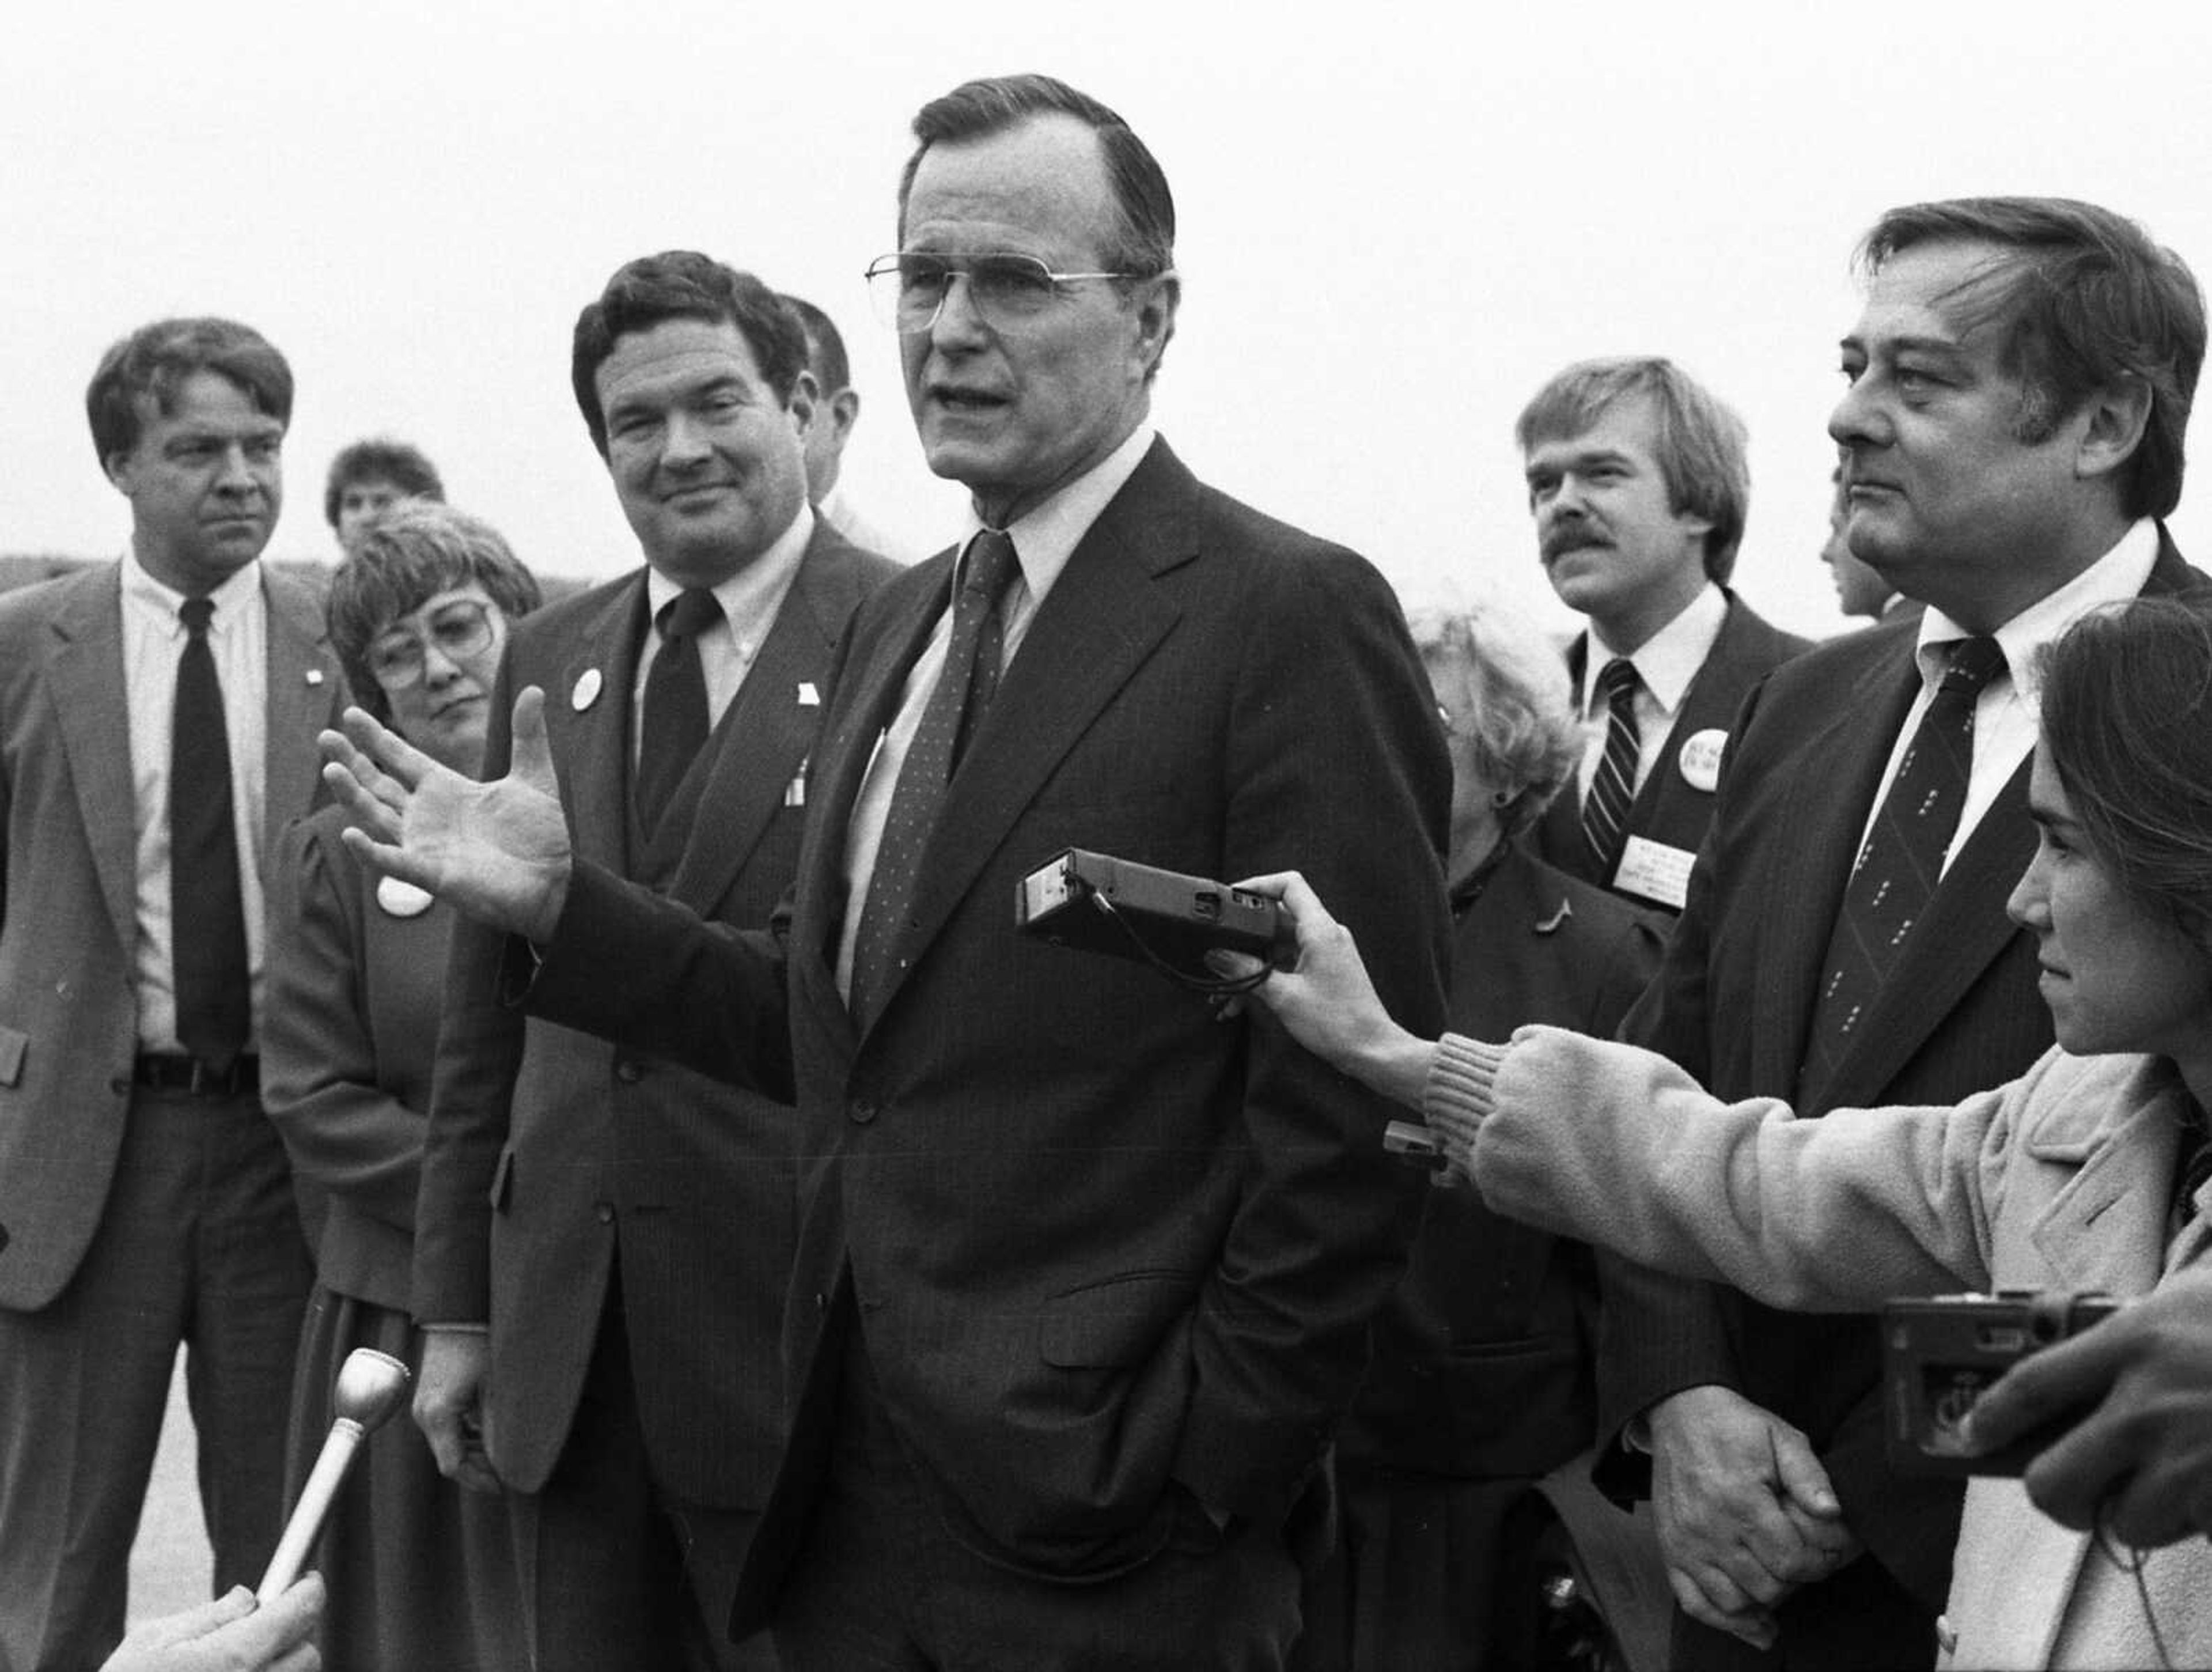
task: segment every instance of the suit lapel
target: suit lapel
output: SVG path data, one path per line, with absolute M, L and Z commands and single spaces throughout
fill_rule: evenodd
M 329 654 L 320 612 L 310 595 L 264 570 L 266 663 L 264 828 L 257 863 L 264 868 L 283 826 L 319 800 L 320 761 L 315 737 L 319 730 L 331 723 L 339 705 L 341 683 Z
M 562 658 L 559 689 L 548 693 L 548 708 L 556 760 L 562 769 L 562 792 L 580 853 L 626 877 L 629 875 L 629 754 L 632 702 L 646 609 L 646 572 L 641 567 L 627 585 L 611 591 L 599 608 L 580 619 Z M 579 682 L 595 672 L 600 679 L 600 695 L 579 713 L 571 699 Z
M 1772 879 L 1762 895 L 1773 927 L 1759 937 L 1759 992 L 1771 995 L 1763 1025 L 1753 1029 L 1753 1085 L 1796 1087 L 1834 921 L 1860 842 L 1864 820 L 1887 761 L 1890 745 L 1917 690 L 1917 672 L 1909 656 L 1881 658 L 1844 692 L 1823 730 L 1807 740 L 1777 829 L 1793 833 L 1793 840 L 1774 843 Z M 1814 1102 L 1800 1086 L 1801 1113 Z
M 914 898 L 908 969 L 915 967 L 1046 779 L 1180 617 L 1152 586 L 1153 576 L 1197 555 L 1192 520 L 1184 512 L 1195 483 L 1163 444 L 1158 445 L 1081 541 L 1031 624 L 948 791 L 923 859 Z M 884 994 L 884 1008 L 896 1000 L 896 982 Z
M 136 936 L 136 807 L 122 639 L 119 565 L 111 563 L 70 583 L 70 595 L 53 615 L 52 629 L 57 637 L 48 674 L 87 842 L 118 943 L 128 956 Z
M 801 704 L 800 680 L 811 672 L 817 680 L 834 637 L 826 623 L 839 617 L 828 605 L 825 548 L 832 540 L 826 521 L 817 520 L 815 533 L 765 641 L 712 739 L 708 774 L 670 893 L 705 915 L 725 896 L 805 763 L 822 714 L 818 687 L 814 704 Z

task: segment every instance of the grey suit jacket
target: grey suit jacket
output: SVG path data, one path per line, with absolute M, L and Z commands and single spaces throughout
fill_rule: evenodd
M 119 565 L 88 568 L 0 599 L 0 829 L 5 829 L 4 873 L 0 873 L 0 1306 L 32 1311 L 50 1303 L 74 1274 L 99 1222 L 122 1140 L 137 1033 L 132 962 L 136 930 L 135 807 L 123 658 Z M 315 733 L 335 721 L 345 690 L 314 599 L 298 584 L 264 568 L 267 628 L 265 808 L 254 858 L 264 863 L 282 826 L 309 806 L 320 789 Z
M 492 1359 L 486 1394 L 492 1461 L 510 1488 L 540 1490 L 567 1442 L 614 1271 L 617 1267 L 642 1431 L 655 1468 L 696 1502 L 740 1508 L 757 1505 L 778 1450 L 782 1416 L 776 1343 L 793 1243 L 792 1112 L 786 1104 L 552 1023 L 526 1020 L 497 991 L 503 939 L 463 923 L 454 932 L 417 1216 L 415 1311 L 424 1322 L 488 1321 Z M 643 569 L 553 606 L 517 624 L 496 695 L 486 775 L 506 770 L 512 693 L 534 683 L 546 690 L 550 740 L 577 854 L 627 878 L 659 877 L 668 896 L 712 921 L 762 927 L 793 877 L 805 812 L 802 775 L 823 713 L 833 649 L 855 607 L 897 569 L 820 523 L 776 621 L 689 781 L 698 812 L 670 854 L 635 852 L 630 811 L 631 701 L 645 612 Z

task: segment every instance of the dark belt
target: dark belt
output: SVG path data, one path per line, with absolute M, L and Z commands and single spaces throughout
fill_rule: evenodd
M 228 1068 L 219 1072 L 196 1058 L 184 1053 L 142 1053 L 135 1058 L 133 1079 L 137 1085 L 199 1096 L 229 1097 L 258 1092 L 259 1086 L 258 1056 L 241 1054 Z

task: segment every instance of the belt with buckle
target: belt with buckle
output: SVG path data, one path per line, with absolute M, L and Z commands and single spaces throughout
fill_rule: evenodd
M 141 1053 L 135 1058 L 133 1079 L 137 1085 L 198 1096 L 231 1097 L 259 1091 L 258 1056 L 241 1054 L 226 1068 L 219 1071 L 186 1053 Z

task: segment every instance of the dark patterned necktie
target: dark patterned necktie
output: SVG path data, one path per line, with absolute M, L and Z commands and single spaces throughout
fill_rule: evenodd
M 1633 706 L 1639 679 L 1631 660 L 1616 657 L 1602 668 L 1599 682 L 1607 699 L 1608 721 L 1604 752 L 1584 801 L 1581 824 L 1595 878 L 1608 882 L 1619 856 L 1633 795 L 1640 746 L 1640 733 Z
M 1803 1080 L 1830 1076 L 1853 1043 L 1854 1033 L 1894 968 L 1911 933 L 1932 899 L 1964 806 L 1972 762 L 1975 706 L 1984 686 L 2005 670 L 2004 654 L 1994 638 L 1958 641 L 1949 648 L 1949 664 L 1908 747 L 1851 873 L 1823 966 L 1826 975 L 1814 1012 Z
M 206 597 L 185 600 L 179 612 L 188 635 L 179 661 L 173 707 L 169 782 L 170 889 L 177 1034 L 182 1049 L 218 1074 L 227 1072 L 244 1049 L 251 1025 L 251 990 L 244 909 L 232 793 L 231 759 L 220 684 L 208 635 L 214 605 Z
M 947 787 L 970 736 L 995 691 L 1003 648 L 1003 597 L 1018 568 L 1013 543 L 1003 532 L 985 529 L 975 538 L 964 556 L 953 603 L 951 630 L 945 662 L 903 763 L 880 838 L 854 949 L 848 1006 L 855 1021 L 865 1029 L 898 965 L 897 949 L 905 934 L 921 860 Z
M 634 795 L 641 828 L 649 837 L 655 833 L 676 789 L 706 742 L 710 730 L 708 697 L 696 642 L 699 635 L 723 620 L 721 607 L 711 589 L 686 588 L 658 612 L 657 623 L 661 642 L 646 680 L 641 742 Z

